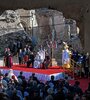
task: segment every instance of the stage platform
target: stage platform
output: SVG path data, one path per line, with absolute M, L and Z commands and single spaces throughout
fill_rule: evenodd
M 49 81 L 52 75 L 54 75 L 55 79 L 55 80 L 64 79 L 65 75 L 65 74 L 67 71 L 68 70 L 64 69 L 60 66 L 56 66 L 50 67 L 47 69 L 40 69 L 30 68 L 26 68 L 26 66 L 24 65 L 15 65 L 11 68 L 8 68 L 4 66 L 3 68 L 1 65 L 0 69 L 2 70 L 2 74 L 3 72 L 4 74 L 9 72 L 9 69 L 13 69 L 15 75 L 18 76 L 20 71 L 23 71 L 23 75 L 28 79 L 32 74 L 33 73 L 35 73 L 36 77 L 41 81 L 45 81 L 43 82 L 48 81 Z

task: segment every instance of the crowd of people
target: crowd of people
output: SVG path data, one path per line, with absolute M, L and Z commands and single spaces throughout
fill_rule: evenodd
M 30 67 L 37 68 L 43 68 L 47 69 L 50 63 L 50 59 L 51 59 L 49 55 L 46 50 L 45 50 L 41 48 L 38 48 L 40 49 L 36 52 L 35 53 L 32 47 L 33 46 L 27 45 L 26 45 L 22 48 L 21 44 L 19 43 L 21 42 L 18 42 L 17 51 L 17 53 L 16 50 L 15 49 L 15 52 L 12 52 L 13 51 L 9 48 L 7 48 L 5 49 L 4 58 L 5 66 L 9 67 L 10 68 L 12 67 L 13 63 L 12 58 L 15 53 L 16 51 L 16 56 L 17 54 L 18 58 L 19 64 L 26 64 L 27 69 L 28 68 Z M 90 63 L 89 59 L 90 61 L 89 57 L 89 53 L 81 53 L 76 50 L 71 48 L 71 49 L 69 49 L 70 47 L 66 44 L 68 43 L 64 43 L 64 48 L 62 54 L 62 66 L 68 68 L 72 67 L 71 66 L 71 62 L 72 64 L 71 58 L 74 62 L 75 61 L 74 67 L 77 67 L 77 65 L 81 65 L 79 67 L 81 66 L 84 71 L 83 71 L 86 77 L 89 75 L 89 61 Z
M 37 76 L 36 78 L 35 73 L 31 73 L 33 74 L 28 78 L 30 79 L 26 79 L 22 72 L 17 76 L 14 74 L 12 69 L 10 69 L 8 73 L 3 74 L 2 70 L 1 72 L 0 70 L 0 100 L 90 100 L 90 84 L 89 82 L 88 87 L 85 92 L 83 91 L 82 90 L 79 85 L 81 84 L 79 83 L 81 82 L 77 81 L 76 80 L 74 85 L 70 85 L 68 79 L 68 77 L 64 77 L 66 78 L 62 80 L 55 80 L 53 75 L 51 76 L 51 80 L 44 82 L 41 81 L 37 79 Z
M 90 76 L 89 75 L 89 71 L 90 61 L 89 62 L 90 58 L 89 53 L 81 53 L 75 50 L 72 50 L 72 54 L 71 59 L 75 61 L 76 63 L 75 62 L 74 67 L 79 67 L 80 68 L 79 71 L 80 74 L 80 70 L 82 74 L 82 75 L 86 77 Z
M 30 53 L 31 50 L 32 52 L 33 48 L 31 45 L 27 46 L 29 45 L 23 46 L 22 43 L 19 41 L 15 42 L 15 41 L 9 45 L 7 46 L 9 47 L 5 48 L 4 55 L 4 65 L 10 68 L 11 68 L 13 64 L 12 57 L 14 56 L 18 56 L 19 65 L 20 64 L 26 63 L 27 59 L 28 61 L 28 57 Z M 28 55 L 28 56 L 27 57 L 27 55 Z
M 72 69 L 78 68 L 76 73 L 79 74 L 81 73 L 81 77 L 83 74 L 83 76 L 88 77 L 90 73 L 89 72 L 90 61 L 90 57 L 89 53 L 83 53 L 85 52 L 82 53 L 75 49 L 69 47 L 67 43 L 62 43 L 64 44 L 64 48 L 62 52 L 62 64 L 63 68 L 69 68 L 74 67 Z
M 11 68 L 13 64 L 13 59 L 12 61 L 13 57 L 14 56 L 15 56 L 14 54 L 16 53 L 17 58 L 18 57 L 19 66 L 20 65 L 25 64 L 27 68 L 31 67 L 36 68 L 46 68 L 44 69 L 48 68 L 48 66 L 50 62 L 50 58 L 47 52 L 41 48 L 37 51 L 39 52 L 34 52 L 33 48 L 31 47 L 33 46 L 26 45 L 22 48 L 18 48 L 17 51 L 17 53 L 15 49 L 15 52 L 11 52 L 13 51 L 9 48 L 6 48 L 4 54 L 4 62 L 5 66 L 8 66 L 6 67 Z

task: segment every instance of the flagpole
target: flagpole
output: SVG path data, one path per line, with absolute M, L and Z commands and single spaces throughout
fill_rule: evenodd
M 52 41 L 51 53 L 51 59 L 53 59 L 53 43 Z M 51 67 L 52 65 L 52 60 L 51 62 Z
M 54 42 L 56 38 L 56 34 L 54 24 L 54 17 L 52 15 L 52 32 L 51 45 L 51 66 L 57 66 L 57 63 L 54 57 L 54 45 L 53 47 L 54 43 Z
M 53 43 L 55 39 L 55 33 L 54 22 L 54 18 L 52 14 L 52 47 L 51 45 L 52 51 L 52 59 L 53 57 Z

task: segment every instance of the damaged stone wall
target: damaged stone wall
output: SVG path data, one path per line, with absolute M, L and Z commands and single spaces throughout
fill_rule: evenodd
M 20 22 L 20 18 L 17 12 L 12 10 L 6 10 L 0 17 L 0 55 L 2 55 L 3 50 L 4 52 L 5 47 L 7 47 L 10 43 L 14 43 L 13 42 L 18 40 L 25 44 L 26 39 L 28 41 L 29 40 L 30 42 L 30 38 L 29 38 L 27 33 L 25 31 L 21 23 Z

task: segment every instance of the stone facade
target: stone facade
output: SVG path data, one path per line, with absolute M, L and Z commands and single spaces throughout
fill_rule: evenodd
M 33 9 L 41 8 L 45 7 L 51 9 L 55 9 L 59 11 L 64 13 L 64 15 L 66 18 L 70 18 L 75 20 L 77 21 L 77 25 L 80 29 L 80 39 L 83 46 L 83 50 L 84 48 L 85 52 L 89 52 L 90 54 L 90 45 L 89 47 L 90 38 L 89 40 L 90 34 L 90 27 L 89 29 L 90 23 L 90 0 L 87 0 L 87 2 L 84 0 L 62 0 L 64 1 L 60 0 L 53 0 L 53 3 L 52 0 L 34 0 L 36 1 L 30 0 L 12 0 L 14 1 L 8 0 L 4 1 L 4 0 L 0 3 L 1 9 L 2 11 L 8 9 L 21 9 L 19 8 L 30 9 L 28 10 Z

